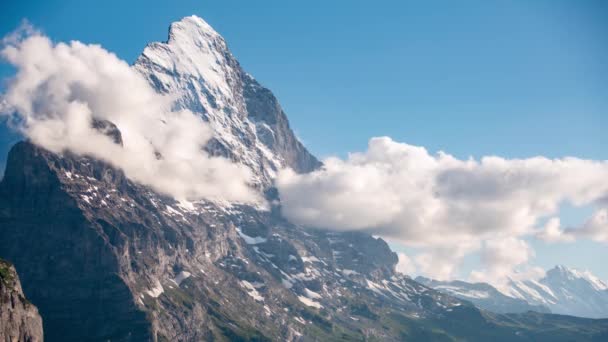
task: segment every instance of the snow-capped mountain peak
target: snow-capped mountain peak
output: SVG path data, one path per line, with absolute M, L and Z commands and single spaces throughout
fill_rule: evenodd
M 152 83 L 159 91 L 166 92 L 180 89 L 179 85 L 191 85 L 197 90 L 210 93 L 215 101 L 205 98 L 204 104 L 219 108 L 232 105 L 224 102 L 234 94 L 230 84 L 234 84 L 239 77 L 237 68 L 238 64 L 230 53 L 224 40 L 216 31 L 201 18 L 191 15 L 171 24 L 169 30 L 169 37 L 167 42 L 157 42 L 149 44 L 135 63 L 135 68 L 148 77 Z M 151 75 L 155 71 L 161 71 L 161 74 Z M 149 78 L 156 75 L 159 79 Z
M 141 57 L 146 57 L 157 62 L 166 68 L 174 68 L 175 72 L 181 75 L 187 75 L 204 81 L 202 85 L 209 91 L 223 97 L 233 95 L 229 83 L 236 75 L 227 61 L 232 57 L 223 38 L 208 24 L 202 19 L 196 16 L 190 16 L 170 25 L 168 43 L 151 43 L 144 51 Z
M 511 281 L 506 293 L 514 297 L 523 299 L 532 304 L 539 304 L 548 306 L 553 313 L 566 314 L 585 317 L 600 318 L 608 317 L 608 286 L 596 276 L 588 271 L 582 271 L 559 265 L 546 272 L 545 276 L 538 280 L 529 280 Z
M 218 37 L 222 39 L 218 32 L 213 29 L 205 20 L 195 15 L 184 17 L 181 21 L 175 22 L 171 24 L 171 32 L 174 33 L 173 31 L 177 28 L 192 31 L 196 31 L 200 35 L 206 35 L 212 37 Z M 195 34 L 190 34 L 190 36 L 196 36 L 196 32 Z
M 589 271 L 587 270 L 579 270 L 571 268 L 562 265 L 558 265 L 547 272 L 546 279 L 551 279 L 563 281 L 580 281 L 589 284 L 593 288 L 598 291 L 608 290 L 608 285 L 603 281 Z
M 177 109 L 186 109 L 198 114 L 209 123 L 214 133 L 214 137 L 206 148 L 211 154 L 224 156 L 248 166 L 256 177 L 254 181 L 259 187 L 266 188 L 271 184 L 277 170 L 284 167 L 290 167 L 299 172 L 306 172 L 317 168 L 320 164 L 296 138 L 290 127 L 286 116 L 274 95 L 243 70 L 236 59 L 229 50 L 222 36 L 202 19 L 195 16 L 190 16 L 170 25 L 168 41 L 149 44 L 133 66 L 135 70 L 141 73 L 159 93 L 171 96 Z

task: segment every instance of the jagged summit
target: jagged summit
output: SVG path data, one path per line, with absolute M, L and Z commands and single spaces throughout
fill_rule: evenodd
M 197 35 L 201 35 L 216 36 L 223 40 L 217 31 L 210 26 L 205 20 L 200 17 L 196 15 L 192 15 L 183 18 L 179 21 L 175 22 L 170 25 L 170 37 L 177 30 L 184 30 L 195 33 L 188 35 L 192 37 Z
M 580 270 L 573 268 L 569 268 L 562 265 L 558 265 L 548 271 L 545 278 L 564 282 L 575 281 L 579 281 L 588 284 L 596 290 L 601 291 L 608 290 L 608 285 L 588 270 Z
M 144 76 L 159 93 L 170 94 L 175 100 L 175 106 L 179 109 L 187 109 L 202 116 L 213 128 L 215 136 L 206 148 L 213 154 L 225 156 L 250 167 L 257 177 L 256 182 L 263 187 L 270 186 L 277 170 L 283 167 L 290 167 L 299 172 L 308 172 L 320 166 L 320 162 L 298 141 L 290 127 L 286 116 L 272 92 L 262 86 L 250 75 L 245 72 L 229 50 L 223 38 L 201 18 L 192 15 L 170 25 L 169 40 L 165 43 L 153 43 L 148 45 L 133 67 Z
M 223 38 L 209 25 L 202 18 L 195 16 L 190 16 L 171 24 L 169 30 L 169 39 L 165 42 L 155 42 L 148 45 L 135 63 L 136 67 L 148 61 L 161 70 L 172 70 L 173 74 L 194 77 L 209 91 L 217 95 L 232 95 L 228 84 L 235 75 L 229 64 L 229 59 L 233 59 Z

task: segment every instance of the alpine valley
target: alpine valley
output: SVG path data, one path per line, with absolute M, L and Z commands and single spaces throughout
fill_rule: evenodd
M 515 313 L 497 313 L 476 307 L 472 298 L 443 290 L 433 281 L 416 281 L 395 271 L 398 260 L 385 241 L 360 232 L 339 233 L 300 227 L 282 218 L 280 199 L 272 183 L 277 171 L 286 166 L 302 174 L 323 166 L 298 140 L 275 96 L 241 68 L 221 36 L 201 19 L 192 15 L 170 25 L 168 42 L 149 44 L 131 68 L 142 74 L 159 93 L 173 95 L 176 107 L 192 110 L 208 122 L 216 134 L 206 147 L 208 152 L 247 166 L 255 176 L 255 187 L 270 202 L 270 208 L 216 201 L 180 202 L 126 178 L 123 172 L 103 162 L 68 152 L 58 155 L 26 141 L 17 143 L 9 152 L 5 174 L 0 184 L 0 256 L 15 265 L 23 290 L 14 283 L 17 275 L 9 277 L 21 303 L 17 309 L 6 307 L 4 289 L 0 317 L 18 312 L 26 323 L 10 324 L 11 336 L 39 336 L 36 308 L 42 319 L 44 338 L 48 341 L 502 341 L 608 341 L 608 319 L 593 319 L 551 314 L 546 312 L 564 313 L 557 288 L 566 275 L 548 273 L 548 280 L 537 287 L 556 296 L 529 297 L 531 284 L 512 284 L 522 309 Z M 121 132 L 112 122 L 93 122 L 94 126 L 112 136 L 118 146 L 123 142 Z M 589 308 L 582 307 L 567 313 L 581 314 Z M 0 329 L 9 329 L 3 318 Z

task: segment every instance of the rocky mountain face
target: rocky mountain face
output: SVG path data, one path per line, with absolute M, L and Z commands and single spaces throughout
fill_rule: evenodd
M 515 298 L 520 298 L 532 304 L 547 306 L 553 313 L 594 318 L 608 318 L 608 285 L 589 272 L 572 269 L 562 266 L 558 266 L 546 272 L 546 276 L 539 280 L 512 281 L 504 292 Z
M 286 221 L 281 215 L 280 201 L 271 201 L 270 209 L 217 201 L 180 202 L 157 193 L 126 178 L 123 172 L 100 161 L 70 153 L 54 154 L 28 142 L 20 142 L 10 150 L 5 176 L 0 183 L 0 256 L 12 261 L 20 271 L 25 295 L 40 308 L 47 341 L 215 341 L 464 340 L 532 341 L 607 340 L 608 321 L 535 314 L 501 315 L 479 310 L 468 302 L 434 290 L 394 271 L 398 259 L 383 240 L 361 233 L 339 233 L 304 228 Z M 295 137 L 275 97 L 241 69 L 222 38 L 200 18 L 189 17 L 171 25 L 168 43 L 151 43 L 133 67 L 144 75 L 159 92 L 174 95 L 178 107 L 188 108 L 206 119 L 217 134 L 206 149 L 215 154 L 226 156 L 251 168 L 257 176 L 256 185 L 270 197 L 277 198 L 271 182 L 278 167 L 289 166 L 302 173 L 322 166 Z M 120 131 L 109 122 L 95 122 L 91 125 L 122 143 Z
M 418 276 L 415 280 L 431 288 L 458 298 L 469 301 L 479 308 L 498 313 L 524 313 L 530 311 L 545 313 L 550 313 L 549 308 L 543 305 L 536 305 L 528 303 L 525 299 L 515 298 L 504 294 L 492 286 L 486 283 L 470 283 L 462 281 L 440 281 Z
M 10 263 L 0 259 L 0 341 L 9 341 L 42 342 L 43 338 L 42 321 L 40 316 L 36 307 L 25 298 L 21 286 L 16 270 Z
M 359 233 L 338 234 L 321 231 L 306 231 L 283 220 L 276 210 L 263 211 L 250 207 L 205 202 L 184 204 L 158 195 L 126 179 L 121 172 L 97 161 L 67 154 L 59 156 L 23 141 L 10 150 L 5 178 L 0 185 L 0 252 L 22 269 L 25 292 L 40 307 L 48 340 L 182 340 L 186 341 L 243 338 L 296 339 L 301 336 L 328 338 L 334 334 L 361 335 L 358 327 L 380 316 L 378 310 L 399 312 L 403 320 L 439 316 L 466 304 L 431 290 L 393 271 L 397 259 L 384 241 Z M 371 324 L 366 334 L 382 336 L 390 333 Z

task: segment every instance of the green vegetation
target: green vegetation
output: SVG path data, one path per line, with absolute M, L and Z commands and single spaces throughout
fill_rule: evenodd
M 7 286 L 13 283 L 14 279 L 14 275 L 12 270 L 11 269 L 12 265 L 8 262 L 4 260 L 0 259 L 0 279 L 3 283 L 7 285 Z
M 196 302 L 192 295 L 186 291 L 183 290 L 177 286 L 171 287 L 166 286 L 164 291 L 164 295 L 171 299 L 176 305 L 184 307 L 188 310 L 192 310 Z

